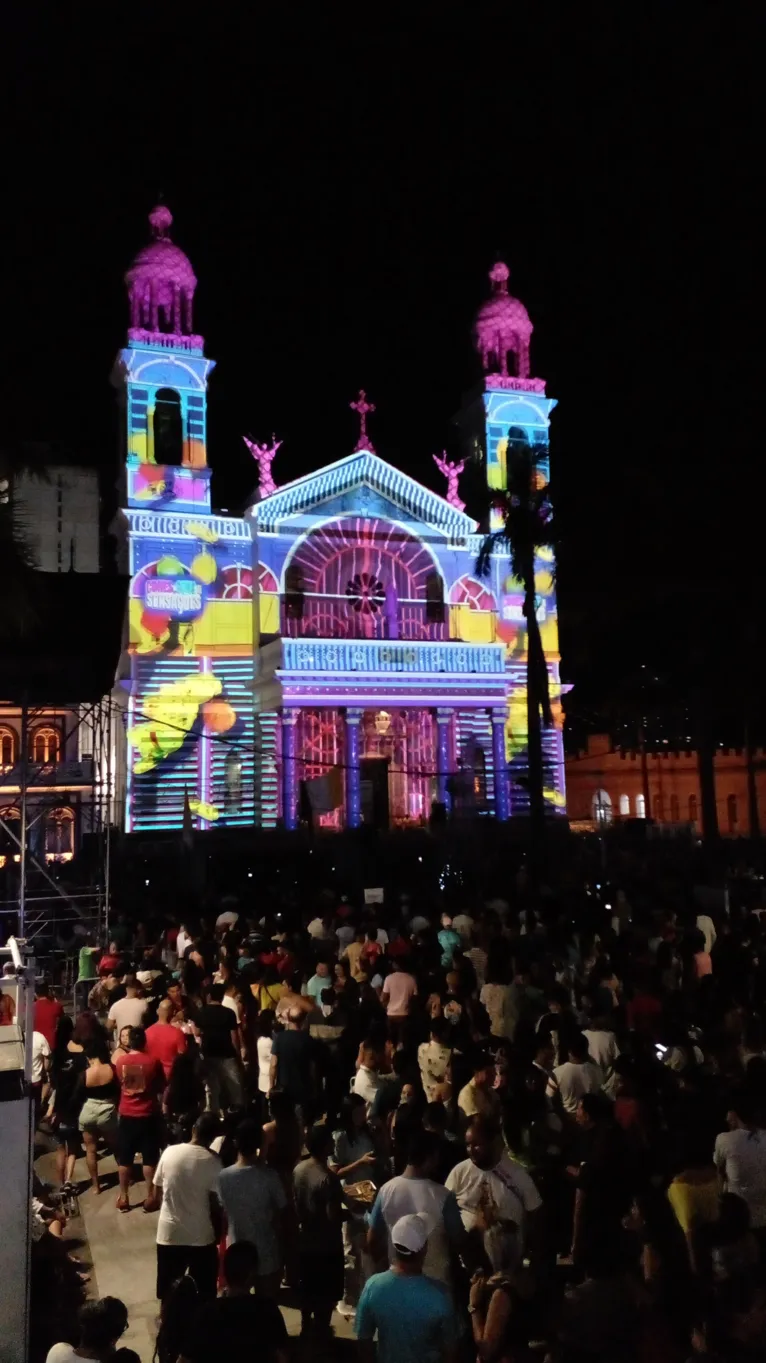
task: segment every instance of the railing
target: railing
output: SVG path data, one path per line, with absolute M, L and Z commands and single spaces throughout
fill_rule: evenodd
M 288 638 L 303 638 L 381 640 L 390 638 L 389 627 L 382 608 L 370 613 L 355 610 L 346 598 L 319 597 L 313 599 L 307 595 L 303 600 L 302 616 L 296 618 L 283 600 L 281 609 L 282 635 Z M 397 612 L 398 639 L 409 641 L 440 641 L 449 639 L 449 607 L 443 606 L 443 619 L 428 619 L 428 605 L 423 602 L 399 601 Z
M 503 643 L 485 644 L 472 644 L 455 641 L 446 642 L 368 641 L 363 642 L 301 639 L 282 639 L 282 669 L 289 672 L 335 672 L 449 674 L 466 676 L 472 674 L 504 674 L 505 648 Z
M 85 757 L 79 760 L 68 760 L 44 763 L 28 760 L 26 777 L 28 787 L 43 785 L 67 786 L 85 784 L 92 785 L 94 772 L 92 757 Z M 0 787 L 19 787 L 21 782 L 21 764 L 18 760 L 13 765 L 0 766 Z

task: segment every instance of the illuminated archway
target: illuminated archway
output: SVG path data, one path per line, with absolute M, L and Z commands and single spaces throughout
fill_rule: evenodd
M 435 573 L 442 582 L 440 565 L 426 546 L 418 539 L 390 521 L 360 517 L 331 521 L 309 533 L 296 547 L 285 567 L 285 578 L 300 573 L 304 603 L 300 619 L 292 612 L 286 612 L 287 633 L 311 637 L 360 638 L 441 639 L 448 635 L 445 621 L 429 618 L 428 600 Z M 395 611 L 398 629 L 395 635 L 391 627 L 391 616 Z

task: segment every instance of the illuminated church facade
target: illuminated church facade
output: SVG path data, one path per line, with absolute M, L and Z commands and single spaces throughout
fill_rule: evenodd
M 488 577 L 478 578 L 475 563 L 484 537 L 458 495 L 460 466 L 434 455 L 446 496 L 429 489 L 377 455 L 366 428 L 370 405 L 362 392 L 354 404 L 360 436 L 354 451 L 303 477 L 277 485 L 278 444 L 247 443 L 259 467 L 259 497 L 240 518 L 213 511 L 206 433 L 207 384 L 213 365 L 191 323 L 196 280 L 189 260 L 170 238 L 171 215 L 162 205 L 150 215 L 153 238 L 126 273 L 132 321 L 112 378 L 122 397 L 125 430 L 124 531 L 131 582 L 126 646 L 118 691 L 125 714 L 125 827 L 130 833 L 180 827 L 190 812 L 195 828 L 249 826 L 293 828 L 312 802 L 321 827 L 427 823 L 434 802 L 502 821 L 526 811 L 526 639 L 522 591 L 502 553 L 494 555 Z M 508 293 L 505 265 L 492 269 L 492 294 L 477 316 L 475 338 L 485 374 L 478 399 L 482 457 L 489 489 L 503 488 L 507 434 L 546 444 L 552 400 L 529 370 L 530 321 L 522 304 Z M 543 735 L 547 801 L 551 812 L 565 814 L 557 619 L 552 556 L 543 550 L 536 565 L 537 607 L 557 724 Z

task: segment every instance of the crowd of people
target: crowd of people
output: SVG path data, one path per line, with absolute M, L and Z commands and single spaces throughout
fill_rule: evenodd
M 43 985 L 36 1004 L 38 1112 L 56 1134 L 59 1181 L 66 1192 L 82 1152 L 94 1194 L 102 1192 L 101 1158 L 111 1151 L 119 1170 L 116 1216 L 136 1211 L 134 1164 L 141 1159 L 144 1214 L 157 1217 L 158 1363 L 199 1362 L 257 1339 L 265 1363 L 283 1358 L 287 1341 L 278 1302 L 285 1287 L 298 1295 L 303 1337 L 318 1351 L 331 1346 L 334 1311 L 354 1319 L 359 1349 L 387 1363 L 479 1358 L 484 1363 L 537 1357 L 563 1363 L 650 1357 L 682 1361 L 699 1352 L 724 1361 L 763 1357 L 766 1346 L 766 923 L 757 912 L 702 912 L 684 888 L 654 900 L 610 886 L 534 895 L 521 871 L 506 899 L 464 905 L 452 914 L 410 902 L 364 908 L 323 893 L 316 913 L 262 912 L 225 901 L 210 918 L 132 925 L 122 915 L 102 951 L 91 945 L 92 976 L 73 1019 Z

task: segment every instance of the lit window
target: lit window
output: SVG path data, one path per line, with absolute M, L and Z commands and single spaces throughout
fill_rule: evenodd
M 74 851 L 74 814 L 71 808 L 64 807 L 54 809 L 46 816 L 45 827 L 45 841 L 46 861 L 66 861 L 72 858 Z
M 60 752 L 60 735 L 57 729 L 50 727 L 42 727 L 34 730 L 30 736 L 30 757 L 33 762 L 48 764 L 58 761 Z
M 0 768 L 12 766 L 16 759 L 16 734 L 12 729 L 4 727 L 0 729 Z
M 594 794 L 592 801 L 592 814 L 594 819 L 598 824 L 605 825 L 612 822 L 613 814 L 612 802 L 610 797 L 605 790 L 597 790 Z
M 646 806 L 645 797 L 643 794 L 639 794 L 636 798 L 636 817 L 641 818 L 646 818 Z
M 621 817 L 630 817 L 630 797 L 626 794 L 621 794 L 619 802 L 619 811 Z

